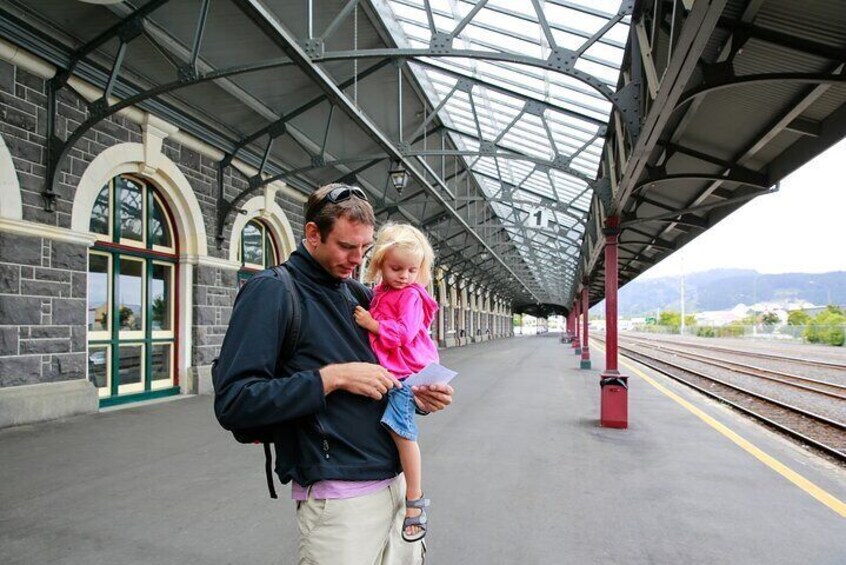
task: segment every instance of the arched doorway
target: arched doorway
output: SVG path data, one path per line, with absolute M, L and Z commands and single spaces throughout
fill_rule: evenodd
M 89 252 L 87 328 L 89 379 L 97 389 L 101 406 L 178 393 L 177 361 L 178 349 L 177 304 L 179 272 L 179 246 L 172 214 L 158 189 L 149 181 L 130 174 L 121 174 L 112 178 L 101 188 L 90 214 L 89 231 L 97 235 L 97 240 Z

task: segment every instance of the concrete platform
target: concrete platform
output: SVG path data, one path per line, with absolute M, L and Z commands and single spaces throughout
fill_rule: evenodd
M 693 563 L 842 564 L 846 562 L 846 471 L 661 377 L 640 377 L 630 367 L 630 428 L 622 431 L 597 427 L 601 352 L 592 349 L 594 370 L 578 370 L 579 358 L 555 337 L 531 336 L 444 351 L 443 362 L 458 370 L 456 403 L 446 411 L 421 420 L 425 489 L 432 499 L 429 564 L 636 564 Z M 292 502 L 267 498 L 261 448 L 237 445 L 213 420 L 210 397 L 192 397 L 0 432 L 0 564 L 254 564 L 295 562 L 296 533 Z

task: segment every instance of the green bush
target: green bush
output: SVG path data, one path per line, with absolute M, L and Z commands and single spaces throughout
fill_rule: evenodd
M 743 336 L 745 332 L 745 328 L 740 325 L 729 325 L 716 328 L 716 337 L 739 337 Z
M 708 326 L 702 326 L 696 328 L 696 335 L 699 337 L 706 337 L 710 338 L 715 337 L 715 328 Z
M 820 313 L 813 319 L 813 323 L 807 326 L 803 333 L 803 337 L 811 343 L 820 343 L 838 346 L 843 346 L 846 341 L 846 336 L 844 330 L 846 326 L 846 315 L 838 308 L 834 306 L 828 306 L 827 309 Z

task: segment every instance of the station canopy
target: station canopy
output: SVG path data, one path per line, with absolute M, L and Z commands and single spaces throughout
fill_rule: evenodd
M 220 151 L 217 178 L 233 179 L 225 186 L 199 186 L 206 198 L 217 199 L 218 221 L 210 230 L 221 244 L 241 203 L 278 179 L 305 195 L 326 182 L 352 182 L 365 189 L 381 221 L 402 221 L 421 226 L 432 241 L 446 277 L 510 299 L 515 310 L 543 313 L 568 311 L 580 287 L 588 287 L 592 304 L 603 298 L 603 229 L 608 216 L 620 217 L 620 281 L 623 285 L 751 198 L 767 193 L 775 182 L 837 140 L 843 124 L 843 5 L 841 0 L 785 1 L 481 0 L 122 0 L 0 0 L 0 28 L 5 37 L 58 67 L 50 88 L 57 93 L 76 88 L 71 76 L 97 86 L 109 95 L 82 107 L 85 119 L 57 135 L 55 159 L 47 170 L 66 171 L 70 153 L 88 129 L 130 105 L 143 108 Z M 824 126 L 835 117 L 835 130 Z

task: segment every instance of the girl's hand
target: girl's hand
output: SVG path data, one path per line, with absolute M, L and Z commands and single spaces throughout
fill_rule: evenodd
M 379 324 L 368 311 L 360 306 L 356 306 L 354 312 L 355 321 L 360 326 L 372 333 L 377 334 L 379 333 Z

